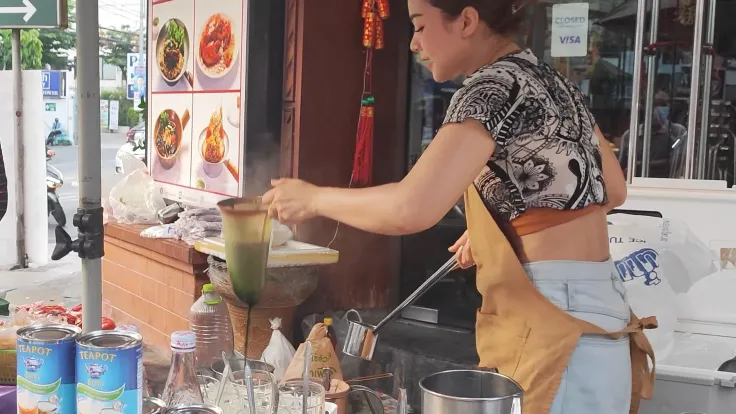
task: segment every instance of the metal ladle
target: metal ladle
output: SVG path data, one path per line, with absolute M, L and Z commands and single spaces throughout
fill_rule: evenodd
M 415 302 L 421 296 L 425 293 L 441 279 L 451 272 L 459 267 L 455 257 L 453 256 L 397 307 L 375 326 L 363 322 L 358 313 L 359 320 L 355 321 L 347 319 L 348 325 L 348 333 L 342 350 L 345 354 L 371 361 L 376 345 L 379 331 L 403 312 L 403 310 Z M 348 311 L 353 312 L 357 313 L 357 311 Z

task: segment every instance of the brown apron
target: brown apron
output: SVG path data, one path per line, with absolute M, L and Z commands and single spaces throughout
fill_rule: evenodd
M 548 414 L 569 359 L 582 334 L 599 334 L 616 340 L 624 335 L 630 335 L 632 371 L 632 395 L 630 413 L 637 414 L 640 398 L 651 398 L 654 384 L 654 353 L 642 329 L 656 328 L 656 319 L 652 317 L 639 319 L 631 312 L 631 322 L 624 330 L 617 332 L 607 332 L 590 323 L 570 316 L 544 297 L 534 286 L 505 236 L 488 211 L 475 187 L 471 185 L 465 193 L 465 205 L 469 238 L 472 242 L 472 254 L 477 267 L 477 288 L 483 297 L 482 306 L 478 312 L 476 326 L 476 344 L 481 367 L 497 368 L 499 372 L 516 380 L 525 390 L 523 405 L 524 414 Z M 653 362 L 650 370 L 647 356 Z

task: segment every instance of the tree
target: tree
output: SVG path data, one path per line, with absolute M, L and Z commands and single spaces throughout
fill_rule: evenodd
M 39 30 L 39 38 L 43 45 L 43 52 L 42 61 L 43 65 L 49 64 L 51 69 L 60 70 L 67 70 L 71 65 L 69 58 L 68 51 L 76 48 L 76 35 L 73 28 L 76 16 L 75 5 L 75 0 L 68 0 L 68 7 L 70 28 L 65 30 L 53 29 L 43 29 Z
M 121 30 L 107 29 L 102 29 L 100 38 L 101 48 L 101 52 L 104 62 L 114 65 L 120 68 L 123 74 L 123 79 L 127 79 L 127 53 L 137 52 L 137 34 L 130 31 L 130 25 L 122 25 Z
M 42 69 L 43 45 L 39 38 L 39 31 L 35 29 L 21 30 L 21 66 L 23 70 L 34 69 Z M 0 30 L 0 69 L 8 70 L 12 68 L 12 49 L 11 30 Z

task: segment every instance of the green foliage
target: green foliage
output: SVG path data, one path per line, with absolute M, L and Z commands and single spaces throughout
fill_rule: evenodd
M 39 31 L 35 29 L 21 30 L 21 54 L 22 70 L 42 69 L 42 65 L 43 45 L 39 38 Z M 12 49 L 11 30 L 0 30 L 0 69 L 8 70 L 12 68 Z
M 39 38 L 43 45 L 42 65 L 48 64 L 54 70 L 65 70 L 70 68 L 71 63 L 69 59 L 68 51 L 76 48 L 76 34 L 73 29 L 74 22 L 76 19 L 75 0 L 69 0 L 68 5 L 70 28 L 65 30 L 53 29 L 43 29 L 39 30 Z
M 119 111 L 118 115 L 119 125 L 132 127 L 138 124 L 139 115 L 134 108 L 132 100 L 127 99 L 127 92 L 125 88 L 117 88 L 119 89 L 101 91 L 100 96 L 100 100 L 115 100 L 119 101 Z M 131 110 L 135 112 L 135 116 L 132 116 Z
M 141 116 L 141 112 L 137 111 L 135 107 L 131 106 L 129 107 L 128 107 L 126 112 L 127 120 L 127 125 L 131 127 L 135 126 L 136 125 L 140 122 Z
M 137 52 L 137 35 L 130 31 L 130 26 L 123 25 L 120 30 L 101 30 L 101 35 L 100 39 L 101 47 L 101 54 L 104 62 L 117 66 L 122 70 L 123 78 L 127 80 L 127 53 Z

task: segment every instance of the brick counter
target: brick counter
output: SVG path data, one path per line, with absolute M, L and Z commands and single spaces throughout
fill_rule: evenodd
M 198 252 L 184 242 L 167 239 L 152 239 L 140 237 L 140 232 L 148 226 L 136 225 L 128 225 L 111 222 L 105 225 L 105 255 L 102 261 L 103 299 L 111 305 L 112 316 L 117 324 L 133 324 L 139 327 L 140 332 L 147 344 L 158 351 L 169 354 L 169 336 L 172 331 L 189 329 L 188 319 L 190 306 L 198 299 L 203 285 L 210 282 L 205 272 L 207 266 L 206 255 Z

